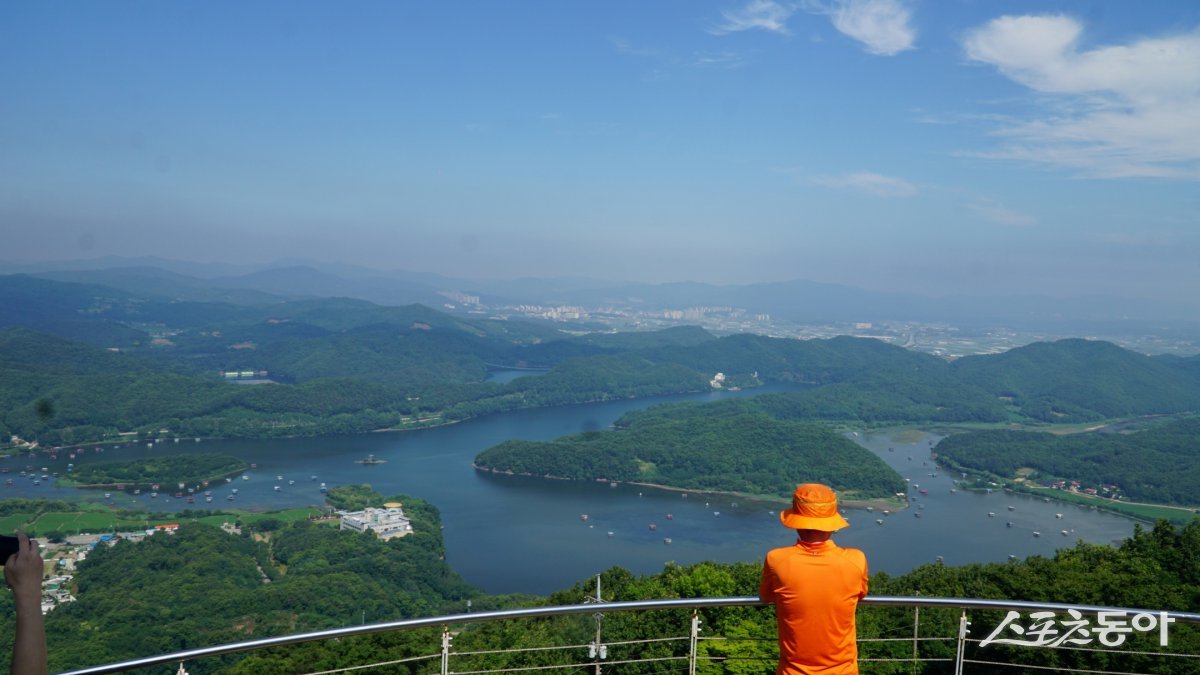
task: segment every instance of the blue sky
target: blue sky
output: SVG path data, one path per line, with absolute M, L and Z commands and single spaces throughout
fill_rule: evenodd
M 119 255 L 246 263 L 298 257 L 472 277 L 583 276 L 651 281 L 755 282 L 801 278 L 879 289 L 937 293 L 1116 294 L 1188 299 L 1200 288 L 1200 3 L 835 0 L 708 2 L 13 2 L 0 7 L 0 260 L 29 261 Z

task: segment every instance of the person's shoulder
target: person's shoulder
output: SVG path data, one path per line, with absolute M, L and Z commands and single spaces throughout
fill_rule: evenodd
M 859 564 L 865 567 L 866 563 L 866 558 L 865 554 L 862 550 L 851 548 L 840 548 L 841 555 L 846 559 Z
M 796 554 L 796 546 L 787 546 L 772 549 L 767 552 L 765 557 L 768 563 L 774 560 L 778 560 Z
M 768 550 L 766 556 L 767 558 L 778 557 L 786 555 L 796 547 L 792 546 L 787 547 L 781 547 Z

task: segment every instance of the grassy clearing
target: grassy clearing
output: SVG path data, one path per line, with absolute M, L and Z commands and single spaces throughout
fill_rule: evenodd
M 898 429 L 889 431 L 888 430 L 887 434 L 892 443 L 898 445 L 905 445 L 914 444 L 925 438 L 926 434 L 924 431 L 917 429 Z

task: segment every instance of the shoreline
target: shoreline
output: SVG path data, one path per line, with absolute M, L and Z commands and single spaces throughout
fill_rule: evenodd
M 518 476 L 532 478 L 565 481 L 615 483 L 621 485 L 631 485 L 652 488 L 670 492 L 714 496 L 729 497 L 771 504 L 790 504 L 790 497 L 776 496 L 697 488 L 688 488 L 648 482 L 615 480 L 599 478 L 582 481 L 561 476 L 545 475 L 538 475 L 526 472 L 517 472 L 478 465 L 472 461 L 472 468 L 478 471 L 500 475 Z M 897 513 L 910 507 L 908 501 L 897 498 L 877 497 L 873 498 L 857 499 L 847 498 L 840 501 L 839 506 L 852 509 L 863 509 L 872 508 L 878 510 L 887 509 Z
M 405 427 L 387 427 L 344 433 L 289 434 L 275 436 L 210 436 L 206 437 L 178 436 L 173 439 L 193 438 L 200 441 L 241 440 L 255 440 L 332 437 L 357 434 L 399 432 L 438 428 L 485 417 L 495 414 L 502 414 L 525 410 L 551 409 L 562 407 L 597 404 L 625 400 L 635 400 L 662 397 L 684 396 L 705 393 L 703 389 L 695 389 L 641 396 L 610 397 L 546 405 L 533 405 L 486 412 L 482 414 L 450 420 L 443 419 L 433 424 L 416 424 Z M 114 444 L 122 445 L 156 441 L 144 439 L 107 439 L 67 445 L 49 446 L 38 445 L 34 448 L 11 446 L 0 452 L 14 451 L 13 457 L 27 452 L 31 455 L 67 450 L 84 449 Z M 157 441 L 167 440 L 160 437 Z M 437 414 L 445 414 L 444 410 Z

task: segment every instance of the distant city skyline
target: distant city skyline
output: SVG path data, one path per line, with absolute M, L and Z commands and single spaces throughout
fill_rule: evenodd
M 466 278 L 583 277 L 641 282 L 698 281 L 722 285 L 804 279 L 875 290 L 928 294 L 1119 295 L 1193 301 L 1200 278 L 1200 4 L 1169 2 L 911 2 L 903 0 L 438 4 L 397 3 L 41 3 L 15 0 L 0 11 L 0 261 L 25 262 L 119 256 L 256 264 L 295 257 Z

